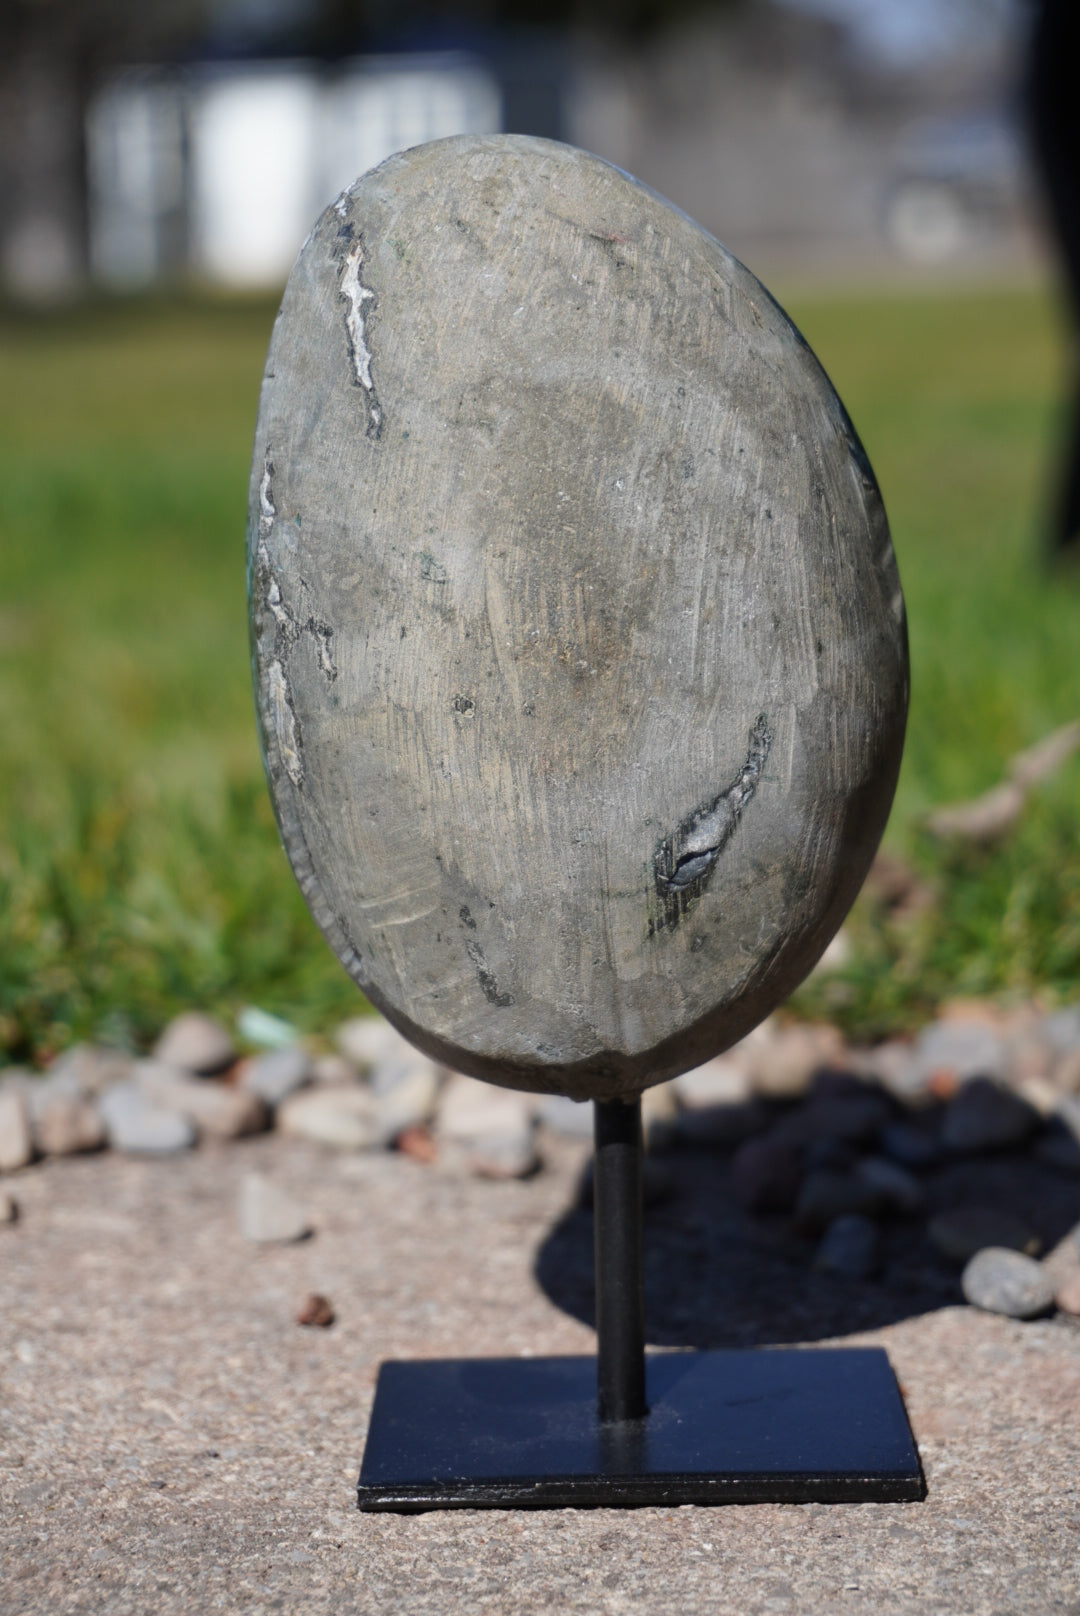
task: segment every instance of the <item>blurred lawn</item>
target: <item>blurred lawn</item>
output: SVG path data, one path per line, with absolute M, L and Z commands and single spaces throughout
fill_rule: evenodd
M 195 1004 L 230 1014 L 253 1002 L 315 1030 L 356 1008 L 359 997 L 309 920 L 277 842 L 258 757 L 249 682 L 244 585 L 244 505 L 257 390 L 274 310 L 269 304 L 165 304 L 154 302 L 0 321 L 0 1059 L 40 1058 L 76 1035 L 145 1041 L 171 1012 Z M 1045 297 L 1022 291 L 788 301 L 844 397 L 877 470 L 890 514 L 910 615 L 914 687 L 908 751 L 888 841 L 934 885 L 935 907 L 904 922 L 864 900 L 852 924 L 856 958 L 840 979 L 817 979 L 799 995 L 801 1009 L 834 1014 L 869 1034 L 916 1021 L 953 992 L 1076 994 L 1080 973 L 1080 763 L 1039 791 L 1015 836 L 993 854 L 947 853 L 917 831 L 926 807 L 975 794 L 997 781 L 1010 754 L 1080 713 L 1080 584 L 1045 572 L 1038 533 L 1055 418 L 1057 328 Z

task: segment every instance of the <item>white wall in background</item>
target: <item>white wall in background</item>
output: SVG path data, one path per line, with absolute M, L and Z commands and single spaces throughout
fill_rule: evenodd
M 193 267 L 205 278 L 230 287 L 261 287 L 284 281 L 317 211 L 319 84 L 311 69 L 295 68 L 216 74 L 195 91 L 189 113 L 191 256 Z
M 172 78 L 147 72 L 123 75 L 93 100 L 88 119 L 92 269 L 98 280 L 117 286 L 145 285 L 169 268 L 188 267 L 204 280 L 236 289 L 280 286 L 316 217 L 348 184 L 397 150 L 454 134 L 495 132 L 502 126 L 499 84 L 484 68 L 457 55 L 408 59 L 362 59 L 324 76 L 312 63 L 256 64 L 198 69 Z

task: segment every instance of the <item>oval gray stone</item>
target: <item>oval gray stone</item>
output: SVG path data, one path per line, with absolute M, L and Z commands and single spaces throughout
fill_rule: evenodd
M 462 137 L 400 153 L 358 181 L 319 219 L 290 277 L 270 347 L 260 403 L 250 497 L 249 574 L 257 699 L 268 774 L 285 847 L 318 924 L 367 997 L 432 1058 L 502 1085 L 588 1098 L 627 1097 L 706 1060 L 739 1039 L 791 991 L 822 954 L 863 881 L 889 810 L 900 759 L 908 692 L 904 606 L 884 512 L 866 456 L 819 362 L 755 277 L 686 216 L 615 168 L 572 148 L 521 136 Z

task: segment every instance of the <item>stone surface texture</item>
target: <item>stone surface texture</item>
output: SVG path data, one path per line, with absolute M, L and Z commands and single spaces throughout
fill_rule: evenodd
M 838 927 L 869 866 L 892 799 L 907 709 L 904 604 L 878 488 L 846 414 L 813 354 L 759 282 L 685 215 L 598 158 L 531 137 L 463 137 L 398 154 L 351 186 L 318 221 L 291 276 L 272 339 L 261 395 L 250 496 L 249 565 L 258 704 L 269 777 L 285 845 L 316 920 L 367 996 L 436 1060 L 508 1086 L 588 1097 L 626 1095 L 700 1064 L 746 1033 L 806 975 Z
M 0 1609 L 12 1616 L 188 1616 L 197 1611 L 247 1612 L 257 1616 L 720 1616 L 1040 1616 L 1077 1607 L 1080 1328 L 1061 1318 L 1025 1324 L 959 1305 L 904 1316 L 845 1340 L 883 1343 L 903 1385 L 930 1490 L 924 1504 L 359 1516 L 352 1504 L 378 1362 L 396 1356 L 590 1352 L 593 1333 L 551 1301 L 534 1277 L 538 1255 L 571 1203 L 586 1145 L 548 1140 L 549 1170 L 528 1182 L 480 1183 L 391 1154 L 342 1158 L 270 1135 L 154 1163 L 114 1155 L 43 1163 L 18 1174 L 22 1219 L 0 1235 Z M 797 1335 L 769 1333 L 743 1284 L 724 1279 L 717 1335 L 704 1330 L 697 1287 L 685 1293 L 685 1345 L 817 1339 L 821 1295 L 842 1291 L 850 1316 L 861 1285 L 816 1274 L 789 1277 L 792 1300 L 807 1309 Z M 312 1214 L 319 1233 L 303 1245 L 251 1246 L 236 1223 L 238 1187 L 247 1171 L 262 1171 Z M 310 1292 L 331 1297 L 338 1320 L 327 1330 L 301 1328 L 294 1319 Z

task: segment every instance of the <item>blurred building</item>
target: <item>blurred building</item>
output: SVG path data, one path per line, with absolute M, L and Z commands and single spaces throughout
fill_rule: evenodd
M 481 64 L 456 55 L 349 62 L 329 73 L 308 62 L 249 62 L 167 72 L 144 70 L 118 75 L 91 103 L 87 127 L 90 264 L 96 280 L 116 288 L 142 286 L 164 275 L 190 270 L 204 281 L 237 288 L 273 287 L 283 282 L 314 219 L 352 180 L 397 150 L 456 133 L 497 131 L 503 124 L 498 82 Z
M 1031 259 L 1029 187 L 1015 102 L 1022 47 L 1019 0 L 717 0 L 678 9 L 678 20 L 643 37 L 622 31 L 452 27 L 396 52 L 338 60 L 306 54 L 302 31 L 286 52 L 262 53 L 244 31 L 250 7 L 217 7 L 245 24 L 215 59 L 100 73 L 86 103 L 83 199 L 37 212 L 68 231 L 67 262 L 85 261 L 97 283 L 120 290 L 183 277 L 233 288 L 280 286 L 314 219 L 345 185 L 395 150 L 444 135 L 504 129 L 563 138 L 597 152 L 655 187 L 702 222 L 753 267 L 857 273 L 907 264 L 995 269 Z M 37 261 L 50 243 L 37 223 L 15 255 L 0 242 L 10 284 L 31 291 L 48 280 Z M 30 188 L 39 199 L 59 196 L 63 186 L 43 170 Z M 288 0 L 300 24 L 319 0 Z M 57 128 L 71 113 L 57 105 Z M 0 239 L 6 214 L 0 193 Z

